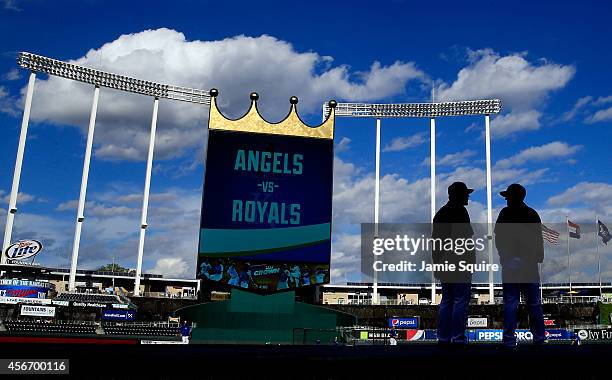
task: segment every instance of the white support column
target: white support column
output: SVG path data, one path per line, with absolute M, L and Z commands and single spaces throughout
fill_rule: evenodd
M 381 122 L 378 117 L 376 120 L 376 147 L 375 170 L 375 192 L 374 215 L 374 233 L 375 237 L 378 237 L 379 231 L 378 227 L 379 222 L 380 192 L 380 159 L 381 137 L 380 139 L 381 131 Z M 373 273 L 373 286 L 372 303 L 376 306 L 379 302 L 378 297 L 378 284 L 377 273 L 375 270 Z
M 2 251 L 0 254 L 2 264 L 6 263 L 6 259 L 4 252 L 11 243 L 12 231 L 15 215 L 17 211 L 17 207 L 16 206 L 22 166 L 30 114 L 32 100 L 36 73 L 32 71 L 30 74 L 27 88 L 19 141 L 11 191 L 9 201 Z
M 140 296 L 140 280 L 142 268 L 142 263 L 144 251 L 145 234 L 147 226 L 147 217 L 149 197 L 151 176 L 154 151 L 155 140 L 157 119 L 159 99 L 156 97 L 154 100 L 153 111 L 151 124 L 150 137 L 146 170 L 141 221 L 140 237 L 139 242 L 137 264 L 135 282 L 134 293 L 133 291 L 134 296 Z
M 432 117 L 430 120 L 430 180 L 431 220 L 432 224 L 436 211 L 436 167 L 435 163 L 436 151 L 436 131 L 435 118 Z M 436 282 L 432 271 L 431 294 L 431 304 L 434 304 L 436 300 Z
M 492 185 L 491 162 L 491 146 L 490 123 L 490 117 L 487 113 L 485 116 L 486 163 L 487 198 L 487 229 L 488 251 L 488 259 L 489 263 L 493 263 L 493 237 L 492 204 Z M 489 289 L 489 303 L 494 305 L 494 293 L 493 270 L 489 269 L 488 275 Z
M 567 238 L 567 253 L 568 279 L 569 285 L 570 303 L 573 303 L 573 296 L 571 272 L 571 253 L 570 249 L 569 222 L 568 216 L 566 216 L 566 220 Z
M 83 167 L 81 186 L 77 212 L 77 219 L 74 238 L 69 281 L 69 291 L 74 291 L 76 287 L 75 281 L 78 258 L 82 224 L 84 220 L 84 210 L 87 187 L 90 162 L 92 149 L 96 118 L 100 87 L 96 85 L 94 91 L 94 95 L 90 115 L 86 148 Z

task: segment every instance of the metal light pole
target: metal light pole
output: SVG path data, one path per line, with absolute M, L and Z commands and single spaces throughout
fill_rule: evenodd
M 14 214 L 16 213 L 16 201 L 31 104 L 35 73 L 40 72 L 70 80 L 91 84 L 95 86 L 94 99 L 90 115 L 90 119 L 79 201 L 70 272 L 69 289 L 74 291 L 82 224 L 89 168 L 99 93 L 100 87 L 104 87 L 154 97 L 154 113 L 152 122 L 145 185 L 145 195 L 143 202 L 136 282 L 136 289 L 139 284 L 144 246 L 144 230 L 147 226 L 146 219 L 151 168 L 153 154 L 158 102 L 160 98 L 204 105 L 210 105 L 210 95 L 208 90 L 194 89 L 148 81 L 102 71 L 26 52 L 20 52 L 17 62 L 20 66 L 31 71 L 28 87 L 14 177 L 5 232 L 4 248 L 10 244 Z
M 150 133 L 150 137 L 147 162 L 145 180 L 142 211 L 141 218 L 141 225 L 139 242 L 137 263 L 135 283 L 134 292 L 133 291 L 134 296 L 140 296 L 140 280 L 142 268 L 142 264 L 144 249 L 145 234 L 147 226 L 147 217 L 149 197 L 151 176 L 155 141 L 159 98 L 155 97 L 154 102 L 153 110 Z
M 87 140 L 82 175 L 81 185 L 77 211 L 77 218 L 75 230 L 72 254 L 69 281 L 69 291 L 74 291 L 76 287 L 75 281 L 79 250 L 82 226 L 84 219 L 84 210 L 88 179 L 95 125 L 100 88 L 99 86 L 95 86 L 93 100 L 90 115 Z
M 487 202 L 487 228 L 488 250 L 488 258 L 489 264 L 492 264 L 493 260 L 493 229 L 492 222 L 493 224 L 492 207 L 492 185 L 491 162 L 491 145 L 490 122 L 490 118 L 489 114 L 485 114 L 485 129 L 486 151 L 486 180 Z M 489 265 L 488 278 L 489 284 L 489 303 L 494 305 L 494 294 L 493 271 Z
M 37 72 L 31 71 L 29 78 L 26 94 L 23 116 L 15 166 L 11 191 L 9 199 L 9 203 L 2 250 L 0 253 L 0 260 L 2 264 L 6 263 L 6 258 L 4 254 L 5 250 L 11 243 L 12 231 L 15 215 L 17 211 L 16 205 L 17 201 L 20 179 L 28 127 L 32 100 L 35 80 Z
M 435 163 L 436 151 L 436 129 L 435 118 L 431 116 L 430 123 L 430 203 L 430 215 L 432 224 L 436 211 L 436 167 Z M 436 285 L 435 278 L 432 271 L 431 294 L 431 304 L 435 304 L 436 292 Z
M 380 118 L 376 118 L 376 147 L 375 170 L 375 189 L 374 212 L 374 236 L 378 238 L 379 232 L 379 218 L 380 196 L 380 168 L 381 128 L 381 122 Z M 377 271 L 374 270 L 372 303 L 376 306 L 378 303 L 378 280 Z
M 567 247 L 568 279 L 569 285 L 570 303 L 572 303 L 573 290 L 572 289 L 571 268 L 571 261 L 570 242 L 570 238 L 569 233 L 570 235 L 569 226 L 569 220 L 567 215 L 566 217 L 567 241 Z

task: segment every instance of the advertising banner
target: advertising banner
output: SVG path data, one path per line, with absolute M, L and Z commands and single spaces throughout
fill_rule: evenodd
M 217 284 L 266 293 L 329 282 L 329 268 L 331 245 L 331 226 L 333 163 L 333 137 L 310 137 L 299 134 L 319 130 L 294 123 L 281 128 L 266 122 L 253 110 L 242 119 L 232 121 L 224 118 L 212 104 L 210 119 L 201 217 L 197 277 Z M 262 132 L 252 128 L 253 117 L 262 125 Z
M 36 240 L 21 240 L 17 242 L 10 245 L 5 249 L 3 253 L 7 259 L 7 263 L 19 263 L 24 260 L 31 258 L 33 259 L 42 249 L 43 247 L 42 243 Z
M 52 284 L 40 281 L 17 280 L 9 279 L 0 279 L 0 297 L 19 298 L 36 298 L 43 299 L 48 297 L 48 293 L 55 287 Z
M 0 295 L 0 304 L 35 304 L 42 305 L 51 304 L 51 299 L 37 298 L 30 298 L 8 297 L 1 297 Z
M 411 317 L 409 318 L 389 318 L 389 327 L 392 327 L 398 329 L 418 329 L 419 325 L 419 318 L 417 317 Z
M 25 305 L 21 305 L 20 315 L 25 316 L 53 317 L 55 316 L 55 307 L 51 306 L 45 306 Z
M 468 330 L 466 333 L 469 341 L 494 342 L 501 342 L 503 339 L 503 330 L 499 329 L 483 329 L 481 330 Z M 559 340 L 570 339 L 570 334 L 568 330 L 560 329 L 551 329 L 545 331 L 545 338 L 551 340 Z M 529 341 L 533 340 L 533 336 L 530 330 L 524 329 L 517 329 L 515 333 L 518 341 Z
M 133 321 L 135 318 L 135 312 L 131 310 L 117 310 L 105 309 L 102 313 L 102 319 L 110 321 Z
M 405 339 L 408 341 L 413 341 L 424 340 L 425 338 L 425 331 L 423 330 L 410 329 L 405 331 L 406 334 Z
M 612 341 L 612 328 L 602 328 L 600 329 L 579 329 L 574 331 L 581 340 L 598 341 Z
M 467 327 L 472 328 L 484 328 L 488 327 L 488 319 L 485 317 L 469 317 L 467 321 Z
M 437 330 L 433 329 L 429 329 L 425 330 L 425 335 L 424 339 L 427 340 L 437 340 Z

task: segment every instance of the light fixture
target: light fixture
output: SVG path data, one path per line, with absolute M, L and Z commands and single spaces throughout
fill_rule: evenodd
M 338 103 L 335 112 L 335 117 L 358 117 L 381 118 L 403 118 L 407 117 L 428 118 L 446 116 L 485 115 L 496 114 L 500 112 L 501 108 L 501 102 L 498 98 L 489 100 L 477 100 L 453 102 L 431 103 L 378 104 L 354 103 Z M 323 104 L 323 116 L 326 117 L 329 112 L 329 105 Z
M 89 68 L 26 52 L 20 52 L 17 62 L 22 67 L 35 72 L 40 72 L 81 82 L 92 84 L 96 86 L 105 87 L 150 96 L 200 104 L 210 105 L 210 96 L 207 90 L 203 90 L 163 84 L 111 73 Z

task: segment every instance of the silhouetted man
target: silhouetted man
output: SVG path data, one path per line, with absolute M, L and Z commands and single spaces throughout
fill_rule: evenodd
M 438 340 L 440 344 L 457 344 L 462 345 L 466 344 L 465 330 L 471 293 L 471 284 L 472 276 L 470 272 L 454 270 L 434 272 L 435 277 L 440 280 L 442 289 L 442 298 L 439 306 L 438 327 Z M 449 238 L 454 240 L 471 238 L 474 232 L 471 226 L 468 212 L 465 207 L 468 203 L 469 195 L 474 191 L 461 182 L 455 182 L 448 187 L 449 200 L 436 214 L 433 220 L 432 237 L 438 241 L 444 241 Z M 475 255 L 473 250 L 460 254 L 450 250 L 435 244 L 432 253 L 432 260 L 434 264 L 454 264 L 456 269 L 460 260 L 471 264 L 475 263 Z
M 517 314 L 521 291 L 525 295 L 529 313 L 529 322 L 534 344 L 542 344 L 545 339 L 544 323 L 540 292 L 540 282 L 538 264 L 543 262 L 544 254 L 541 220 L 537 212 L 525 204 L 526 189 L 519 184 L 511 184 L 506 190 L 499 193 L 507 200 L 507 206 L 501 210 L 495 225 L 495 242 L 502 267 L 503 294 L 504 304 L 504 325 L 503 342 L 506 347 L 516 348 L 516 339 L 515 332 L 517 325 Z

